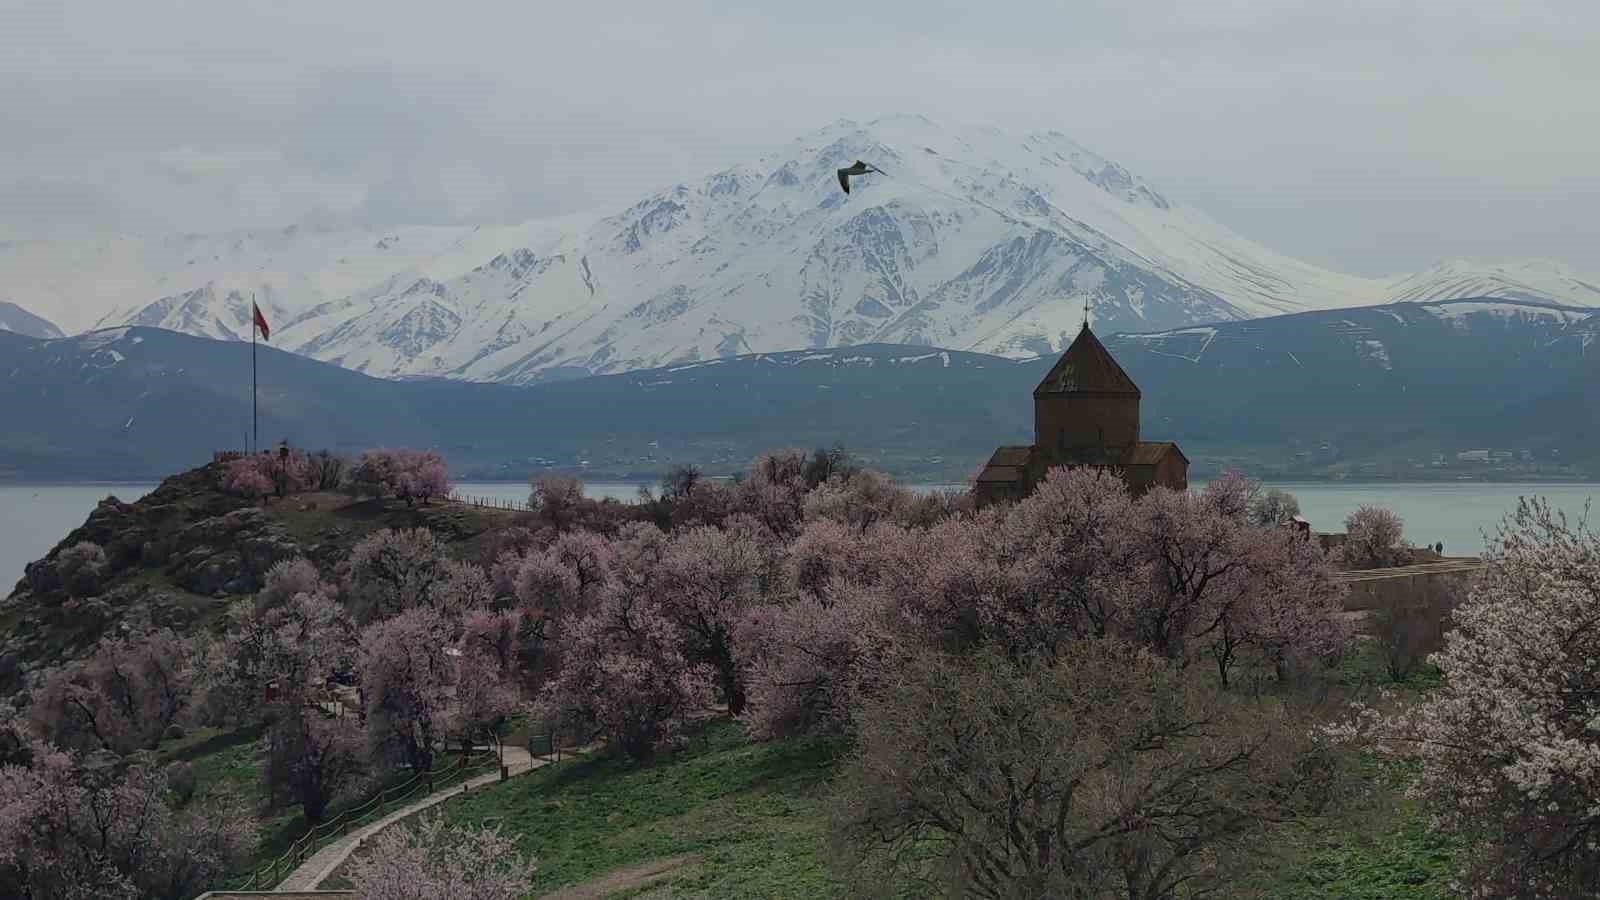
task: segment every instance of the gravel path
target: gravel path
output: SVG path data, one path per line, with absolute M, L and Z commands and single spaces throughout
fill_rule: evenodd
M 396 822 L 459 794 L 497 782 L 500 776 L 494 771 L 428 795 L 334 841 L 307 858 L 297 869 L 275 887 L 277 893 L 314 890 L 346 860 L 362 842 Z M 512 777 L 547 764 L 551 760 L 531 757 L 525 748 L 507 745 L 504 749 L 504 761 Z

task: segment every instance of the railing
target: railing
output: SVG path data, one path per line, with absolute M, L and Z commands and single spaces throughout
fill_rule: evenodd
M 348 810 L 313 828 L 294 842 L 285 853 L 247 876 L 237 890 L 270 890 L 290 874 L 326 843 L 381 817 L 387 811 L 416 796 L 418 792 L 431 787 L 437 777 L 444 775 L 464 775 L 469 771 L 491 763 L 499 765 L 499 757 L 494 751 L 460 756 L 456 762 L 415 775 L 401 785 L 379 791 L 375 796 L 359 806 Z
M 452 501 L 469 505 L 476 507 L 519 512 L 531 511 L 531 507 L 524 501 L 467 495 L 452 491 L 448 499 Z

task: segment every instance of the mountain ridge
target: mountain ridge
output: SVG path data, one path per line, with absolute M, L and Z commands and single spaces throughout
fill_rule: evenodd
M 464 478 L 519 478 L 546 468 L 646 479 L 681 461 L 729 473 L 770 447 L 846 443 L 876 466 L 901 476 L 950 480 L 965 476 L 998 445 L 1031 440 L 1031 391 L 1055 357 L 1012 358 L 920 346 L 865 344 L 684 362 L 669 367 L 520 386 L 431 378 L 382 380 L 263 345 L 259 351 L 262 439 L 351 453 L 382 444 L 438 448 Z M 1232 465 L 1279 477 L 1439 477 L 1430 464 L 1466 449 L 1493 447 L 1529 452 L 1523 477 L 1600 476 L 1600 455 L 1578 409 L 1592 400 L 1600 311 L 1484 298 L 1355 308 L 1104 337 L 1102 341 L 1143 391 L 1143 436 L 1180 442 L 1200 474 Z M 234 343 L 133 326 L 47 342 L 0 332 L 0 405 L 16 425 L 0 438 L 0 468 L 28 479 L 149 477 L 205 461 L 213 450 L 242 447 L 250 421 L 249 353 Z
M 277 344 L 372 375 L 532 383 L 578 374 L 603 374 L 742 353 L 891 341 L 1021 357 L 1059 351 L 1077 327 L 1086 300 L 1107 330 L 1145 331 L 1315 309 L 1491 294 L 1526 300 L 1600 304 L 1600 282 L 1544 260 L 1491 265 L 1445 261 L 1421 272 L 1390 278 L 1351 277 L 1286 257 L 1227 228 L 1121 165 L 1053 131 L 1010 136 L 995 129 L 947 127 L 918 116 L 890 116 L 865 123 L 842 119 L 758 157 L 655 192 L 620 211 L 498 226 L 332 230 L 304 228 L 167 238 L 142 251 L 112 240 L 73 257 L 77 269 L 131 271 L 135 275 L 65 278 L 75 290 L 123 283 L 127 294 L 160 290 L 155 301 L 126 302 L 98 324 L 138 323 L 228 339 L 249 333 L 247 297 L 255 294 L 268 314 Z M 47 277 L 48 254 L 0 246 L 0 264 L 37 293 L 60 295 Z M 838 192 L 832 170 L 868 158 L 890 174 L 864 177 L 850 196 Z
M 60 328 L 45 318 L 36 315 L 16 304 L 0 300 L 0 329 L 29 337 L 46 338 L 59 338 L 65 336 Z

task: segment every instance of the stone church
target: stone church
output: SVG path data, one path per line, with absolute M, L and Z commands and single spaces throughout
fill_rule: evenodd
M 1035 439 L 1033 446 L 1004 446 L 997 449 L 976 480 L 976 491 L 980 500 L 1020 499 L 1030 494 L 1050 468 L 1086 466 L 1115 470 L 1137 497 L 1157 485 L 1179 490 L 1186 490 L 1188 461 L 1173 441 L 1152 442 L 1140 440 L 1140 390 L 1084 322 L 1081 332 L 1034 391 Z

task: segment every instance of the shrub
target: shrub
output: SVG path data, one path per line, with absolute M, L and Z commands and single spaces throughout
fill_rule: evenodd
M 343 483 L 345 470 L 348 466 L 348 460 L 327 450 L 322 450 L 308 456 L 306 468 L 308 487 L 322 491 L 331 491 L 339 489 Z
M 520 855 L 515 841 L 501 835 L 497 828 L 445 828 L 443 816 L 424 815 L 418 825 L 386 829 L 372 840 L 371 851 L 355 856 L 349 866 L 349 879 L 363 900 L 514 900 L 531 892 L 535 861 Z
M 99 545 L 88 541 L 82 541 L 60 552 L 55 559 L 55 567 L 60 579 L 69 592 L 75 596 L 89 596 L 98 592 L 108 567 L 107 555 Z

